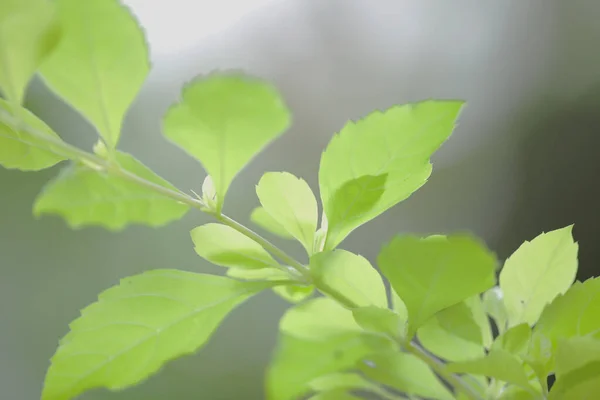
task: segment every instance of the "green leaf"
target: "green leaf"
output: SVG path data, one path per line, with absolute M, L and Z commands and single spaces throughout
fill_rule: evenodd
M 282 280 L 289 280 L 290 277 L 288 273 L 283 270 L 276 268 L 264 268 L 256 269 L 238 268 L 232 267 L 227 269 L 226 275 L 235 279 L 248 280 L 271 280 L 275 281 Z
M 398 313 L 386 308 L 381 308 L 374 306 L 367 306 L 354 309 L 352 311 L 355 320 L 364 330 L 375 332 L 380 332 L 395 337 L 404 337 L 405 333 L 405 327 L 406 319 L 402 318 Z
M 313 295 L 315 291 L 315 287 L 311 285 L 310 286 L 304 285 L 294 285 L 288 284 L 274 287 L 273 290 L 276 294 L 285 300 L 291 303 L 298 303 L 303 301 Z
M 147 49 L 143 33 L 129 10 L 116 0 L 56 0 L 63 32 L 60 43 L 42 65 L 40 70 L 45 81 L 49 87 L 90 121 L 98 130 L 109 148 L 115 148 L 118 142 L 124 117 L 143 84 L 150 69 Z
M 60 28 L 57 21 L 54 3 L 46 0 L 3 0 L 0 4 L 0 87 L 6 98 L 15 104 L 22 104 L 27 85 L 44 58 L 50 54 L 60 39 Z
M 492 349 L 497 350 L 504 350 L 514 355 L 520 356 L 524 356 L 528 351 L 531 338 L 531 329 L 527 323 L 521 323 L 523 324 L 516 325 L 506 331 L 496 338 L 492 346 Z
M 389 353 L 379 353 L 370 355 L 367 362 L 360 365 L 360 369 L 368 378 L 399 390 L 408 394 L 426 397 L 431 399 L 448 400 L 454 399 L 454 396 L 449 392 L 425 363 L 414 355 L 406 353 Z
M 481 357 L 485 354 L 481 329 L 475 320 L 471 309 L 467 306 L 465 302 L 462 302 L 443 310 L 438 313 L 426 323 L 418 329 L 417 336 L 423 347 L 433 354 L 448 361 L 463 361 L 476 358 Z
M 501 333 L 507 329 L 507 325 L 508 317 L 506 308 L 504 304 L 502 291 L 499 286 L 495 286 L 494 288 L 490 289 L 483 294 L 483 302 L 484 308 L 486 312 L 494 321 L 496 326 Z
M 480 295 L 476 295 L 469 298 L 464 302 L 470 310 L 472 314 L 474 320 L 479 327 L 481 333 L 482 343 L 484 347 L 488 348 L 492 345 L 493 339 L 492 331 L 489 317 L 485 310 L 483 303 L 482 297 Z
M 365 209 L 362 215 L 356 215 L 349 224 L 343 227 L 344 232 L 349 232 L 377 216 L 408 197 L 425 183 L 431 173 L 430 157 L 450 135 L 463 103 L 462 101 L 430 101 L 393 107 L 383 112 L 376 111 L 359 121 L 347 123 L 341 131 L 333 137 L 321 159 L 319 173 L 319 181 L 322 204 L 327 207 L 340 188 L 350 181 L 366 176 L 374 176 L 387 175 L 385 191 L 377 200 L 376 204 Z M 365 197 L 372 198 L 373 193 L 367 193 L 372 185 L 364 185 L 362 190 L 352 191 L 352 198 L 344 199 L 347 205 L 362 203 Z M 334 247 L 334 242 L 344 239 L 338 236 L 332 238 L 328 248 Z M 331 220 L 329 213 L 327 217 Z
M 251 213 L 250 218 L 251 222 L 252 222 L 266 231 L 271 233 L 277 236 L 287 239 L 293 239 L 293 237 L 276 220 L 262 207 L 256 207 Z
M 494 285 L 496 259 L 486 248 L 475 239 L 468 236 L 452 236 L 421 239 L 413 236 L 398 236 L 383 248 L 377 260 L 380 268 L 406 306 L 409 318 L 409 337 L 430 318 L 438 312 L 484 291 Z
M 311 389 L 309 383 L 318 377 L 352 368 L 361 360 L 381 346 L 381 338 L 369 337 L 359 333 L 349 332 L 334 336 L 327 336 L 320 340 L 312 340 L 296 337 L 285 333 L 280 336 L 275 354 L 268 370 L 266 379 L 267 393 L 266 400 L 295 400 L 308 393 Z M 345 397 L 332 397 L 337 400 Z M 336 395 L 341 391 L 335 391 Z
M 554 368 L 554 354 L 551 340 L 542 334 L 536 333 L 531 336 L 528 351 L 523 358 L 528 365 L 532 368 L 539 381 L 543 382 L 547 380 L 547 377 Z
M 194 80 L 183 89 L 181 101 L 170 108 L 164 118 L 164 135 L 182 148 L 201 163 L 213 179 L 217 195 L 217 211 L 220 211 L 227 191 L 232 181 L 239 171 L 259 152 L 268 144 L 283 133 L 290 124 L 290 114 L 282 98 L 274 87 L 261 80 L 238 74 L 229 74 L 221 73 Z
M 223 277 L 199 274 L 175 270 L 154 270 L 122 280 L 120 284 L 100 294 L 97 302 L 82 310 L 82 316 L 70 324 L 70 331 L 61 341 L 46 376 L 42 400 L 69 400 L 92 388 L 105 387 L 112 390 L 120 390 L 139 383 L 159 370 L 166 362 L 186 354 L 194 353 L 207 342 L 220 323 L 233 308 L 269 285 L 265 283 L 241 282 Z
M 600 389 L 600 341 L 589 337 L 578 337 L 570 339 L 562 340 L 559 344 L 556 356 L 556 381 L 552 389 L 549 397 L 551 400 L 564 399 L 586 399 L 596 395 Z
M 541 400 L 540 394 L 535 394 L 516 386 L 510 386 L 504 390 L 498 398 L 498 400 Z
M 324 210 L 328 220 L 328 229 L 325 241 L 324 250 L 330 250 L 334 248 L 355 229 L 364 223 L 362 219 L 374 208 L 386 189 L 387 174 L 375 176 L 366 175 L 349 181 L 345 183 L 338 189 L 324 206 Z
M 311 389 L 317 392 L 321 392 L 345 390 L 358 390 L 369 391 L 375 393 L 380 393 L 381 389 L 376 385 L 370 382 L 360 375 L 356 373 L 344 372 L 335 373 L 319 377 L 310 382 Z
M 561 340 L 558 345 L 556 355 L 556 376 L 558 380 L 569 373 L 578 369 L 592 362 L 600 362 L 600 340 L 589 337 L 574 337 L 567 339 Z
M 545 306 L 549 303 L 558 295 L 566 292 L 573 282 L 577 271 L 577 259 L 578 245 L 574 241 L 572 235 L 572 225 L 564 228 L 541 234 L 530 242 L 526 241 L 518 250 L 507 259 L 499 277 L 500 286 L 504 295 L 504 301 L 508 314 L 509 326 L 513 326 L 523 322 L 533 325 L 539 318 Z
M 358 307 L 373 305 L 380 307 L 387 308 L 388 301 L 384 284 L 380 275 L 371 265 L 368 260 L 363 257 L 344 250 L 339 249 L 313 255 L 310 260 L 310 267 L 311 273 L 315 281 L 332 289 L 347 298 L 353 301 Z
M 61 141 L 60 137 L 55 133 L 42 121 L 29 111 L 23 108 L 18 108 L 16 114 L 12 105 L 0 98 L 0 165 L 9 169 L 18 169 L 26 171 L 35 171 L 50 167 L 65 159 L 59 154 L 51 143 Z M 26 127 L 21 126 L 21 121 Z
M 567 374 L 563 378 L 556 381 L 550 392 L 549 400 L 562 400 L 585 399 L 591 400 L 595 398 L 600 390 L 600 361 L 596 361 L 588 364 Z
M 156 227 L 181 218 L 189 210 L 188 206 L 120 176 L 103 173 L 81 164 L 72 164 L 61 171 L 59 175 L 47 185 L 35 201 L 33 213 L 37 216 L 44 214 L 60 214 L 72 228 L 79 228 L 86 225 L 100 225 L 109 230 L 116 231 L 123 229 L 126 225 L 136 223 Z M 176 190 L 173 186 L 153 172 L 139 161 L 127 153 L 118 152 L 115 157 L 123 170 L 167 189 Z
M 310 397 L 309 400 L 361 400 L 361 398 L 346 392 L 343 390 L 334 390 L 326 392 L 320 393 Z
M 208 261 L 219 266 L 252 269 L 277 268 L 278 264 L 264 248 L 243 234 L 228 226 L 215 223 L 210 223 L 194 228 L 191 232 L 191 236 L 194 243 L 197 254 Z
M 462 373 L 468 373 L 476 375 L 481 375 L 498 379 L 505 382 L 518 385 L 527 389 L 530 385 L 522 363 L 514 356 L 503 350 L 491 350 L 487 355 L 478 359 L 447 364 L 447 369 L 449 372 Z
M 305 181 L 287 172 L 271 172 L 263 175 L 257 186 L 256 191 L 264 210 L 293 237 L 302 243 L 308 254 L 312 254 L 313 250 L 314 237 L 318 221 L 318 207 L 316 199 L 311 189 Z
M 551 339 L 555 346 L 559 339 L 577 336 L 589 336 L 600 340 L 600 278 L 596 277 L 588 280 L 583 283 L 577 282 L 563 295 L 556 298 L 551 304 L 546 307 L 534 329 L 534 334 L 541 334 Z

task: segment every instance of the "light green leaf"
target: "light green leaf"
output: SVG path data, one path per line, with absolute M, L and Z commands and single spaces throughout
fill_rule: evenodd
M 287 311 L 280 321 L 280 328 L 281 332 L 300 338 L 310 340 L 320 340 L 338 336 L 348 333 L 361 333 L 362 329 L 355 321 L 353 317 L 352 312 L 346 309 L 330 298 L 319 297 L 295 306 Z
M 541 400 L 540 394 L 535 394 L 531 392 L 516 386 L 510 386 L 506 388 L 498 398 L 498 400 Z
M 507 325 L 508 317 L 506 308 L 504 304 L 502 291 L 499 286 L 495 286 L 494 288 L 490 289 L 483 294 L 483 302 L 484 308 L 487 314 L 493 319 L 498 330 L 502 333 L 507 329 Z
M 188 206 L 120 176 L 99 172 L 85 165 L 73 164 L 62 170 L 54 180 L 49 183 L 35 201 L 33 213 L 37 216 L 44 214 L 60 214 L 72 228 L 77 228 L 87 225 L 99 225 L 114 231 L 121 230 L 128 224 L 136 223 L 156 227 L 180 218 L 189 210 Z M 118 152 L 115 157 L 122 169 L 141 178 L 168 189 L 175 190 L 175 188 L 129 154 Z
M 395 337 L 404 337 L 404 333 L 406 320 L 402 318 L 399 314 L 389 309 L 372 306 L 367 306 L 354 309 L 352 311 L 355 320 L 364 330 L 375 332 L 380 332 Z
M 0 165 L 9 169 L 18 169 L 26 171 L 34 171 L 51 167 L 66 158 L 58 155 L 57 151 L 51 143 L 61 141 L 60 137 L 55 133 L 42 121 L 29 111 L 23 108 L 18 108 L 16 114 L 12 105 L 0 98 Z
M 447 364 L 447 369 L 449 372 L 462 373 L 468 373 L 476 375 L 481 375 L 494 378 L 509 383 L 515 384 L 525 388 L 529 388 L 529 381 L 522 363 L 514 356 L 503 350 L 491 350 L 487 355 L 478 359 Z
M 539 318 L 545 306 L 549 303 L 558 295 L 566 292 L 573 282 L 577 271 L 577 259 L 578 245 L 574 241 L 572 235 L 572 225 L 564 228 L 541 234 L 530 242 L 527 241 L 514 253 L 506 261 L 499 277 L 500 286 L 504 295 L 504 301 L 508 314 L 509 326 L 513 326 L 523 322 L 533 325 Z
M 485 353 L 481 331 L 480 327 L 474 319 L 471 309 L 463 301 L 439 312 L 422 326 L 417 330 L 417 336 L 423 347 L 433 354 L 443 359 L 450 361 L 462 361 L 482 357 Z
M 567 339 L 561 340 L 558 345 L 556 355 L 556 369 L 555 371 L 557 379 L 559 379 L 589 363 L 596 362 L 600 362 L 600 340 L 589 337 L 574 337 Z
M 317 228 L 318 218 L 318 207 L 316 199 L 311 189 L 305 181 L 287 172 L 270 172 L 263 175 L 256 188 L 256 192 L 265 211 L 292 236 L 302 243 L 308 254 L 312 254 L 313 250 L 314 235 Z
M 527 323 L 523 323 L 514 326 L 509 329 L 496 338 L 492 346 L 492 350 L 504 350 L 514 355 L 523 356 L 528 352 L 531 336 L 531 329 Z
M 385 288 L 381 277 L 377 271 L 372 267 L 368 260 L 363 257 L 344 250 L 340 249 L 312 255 L 310 262 L 310 267 L 311 273 L 315 281 L 332 289 L 349 299 L 359 306 L 365 306 L 374 305 L 380 307 L 387 308 L 388 301 Z
M 264 248 L 243 234 L 228 226 L 215 223 L 210 223 L 195 228 L 190 232 L 197 254 L 208 261 L 219 266 L 252 269 L 277 268 L 278 264 Z
M 589 336 L 600 340 L 600 278 L 596 277 L 588 280 L 583 283 L 577 282 L 563 295 L 556 298 L 551 304 L 546 307 L 534 329 L 534 333 L 543 335 L 549 338 L 553 342 L 555 347 L 559 339 L 577 336 Z
M 474 320 L 480 328 L 482 340 L 483 347 L 489 348 L 493 342 L 493 338 L 491 326 L 489 316 L 485 311 L 481 295 L 477 295 L 469 298 L 464 302 L 471 311 Z
M 60 35 L 60 28 L 57 21 L 54 3 L 46 0 L 1 0 L 0 5 L 0 89 L 4 94 L 6 98 L 15 104 L 22 104 L 27 85 L 43 59 L 49 55 L 59 41 Z
M 40 70 L 45 81 L 50 88 L 84 116 L 96 127 L 106 143 L 111 148 L 115 148 L 118 142 L 124 117 L 143 84 L 150 69 L 147 49 L 143 33 L 131 13 L 118 0 L 56 0 L 63 32 L 60 43 L 42 65 Z
M 342 390 L 334 390 L 326 392 L 320 393 L 310 397 L 309 400 L 361 400 L 361 398 L 349 393 Z
M 394 290 L 392 290 L 391 293 L 392 303 L 392 307 L 395 312 L 398 313 L 403 320 L 407 321 L 408 317 L 408 312 L 406 308 L 406 306 L 402 300 Z
M 325 241 L 324 250 L 329 250 L 333 249 L 346 237 L 355 229 L 364 223 L 363 218 L 375 207 L 385 191 L 386 187 L 387 174 L 373 176 L 367 175 L 351 180 L 343 184 L 324 205 L 324 210 L 328 220 L 328 229 Z
M 275 281 L 284 280 L 288 280 L 290 277 L 288 273 L 283 270 L 276 268 L 268 268 L 252 269 L 231 267 L 227 269 L 226 275 L 233 278 L 237 279 L 246 280 L 271 280 Z
M 556 356 L 556 381 L 552 389 L 549 398 L 552 400 L 565 399 L 593 399 L 597 394 L 600 389 L 600 341 L 589 337 L 578 337 L 564 340 L 559 343 Z
M 311 285 L 310 286 L 302 285 L 296 285 L 288 284 L 274 287 L 273 290 L 276 294 L 285 300 L 291 303 L 298 303 L 303 301 L 313 295 L 315 291 L 315 287 Z
M 425 183 L 431 173 L 430 157 L 450 135 L 463 103 L 462 101 L 429 101 L 392 107 L 384 112 L 376 111 L 359 121 L 346 124 L 342 130 L 334 136 L 322 156 L 319 171 L 319 181 L 322 203 L 327 207 L 340 188 L 348 182 L 369 175 L 374 176 L 387 175 L 385 190 L 374 206 L 364 210 L 364 214 L 356 216 L 343 230 L 349 232 L 377 216 L 408 197 Z M 365 197 L 372 197 L 367 192 L 369 185 L 365 185 L 363 190 L 353 191 L 353 198 L 347 198 L 345 204 L 363 202 Z M 336 241 L 343 239 L 338 236 L 328 245 L 330 249 Z
M 422 396 L 429 399 L 450 400 L 455 398 L 444 386 L 428 366 L 422 361 L 414 355 L 406 353 L 396 353 L 388 352 L 386 353 L 379 353 L 370 355 L 367 362 L 360 365 L 360 369 L 368 378 L 399 390 L 408 394 Z
M 524 361 L 530 366 L 540 381 L 545 381 L 550 373 L 554 368 L 554 354 L 551 340 L 542 334 L 536 333 L 530 337 L 529 348 L 527 354 L 523 357 Z
M 227 191 L 232 181 L 239 171 L 259 152 L 288 128 L 291 118 L 288 110 L 282 98 L 274 87 L 261 80 L 238 74 L 229 74 L 221 73 L 194 80 L 183 89 L 181 101 L 170 108 L 164 118 L 164 135 L 182 148 L 201 163 L 213 179 L 218 199 L 217 211 L 220 211 Z
M 379 387 L 370 382 L 360 375 L 356 373 L 344 372 L 339 372 L 322 376 L 317 378 L 310 382 L 309 385 L 313 391 L 319 392 L 337 390 L 361 390 L 370 391 L 376 393 L 380 391 Z
M 379 267 L 390 282 L 394 290 L 404 302 L 408 311 L 409 321 L 408 336 L 412 336 L 418 328 L 436 313 L 484 291 L 494 285 L 496 259 L 485 247 L 475 239 L 468 236 L 455 235 L 444 238 L 432 238 L 422 239 L 411 236 L 398 236 L 383 248 L 378 258 Z
M 97 302 L 82 310 L 82 316 L 71 323 L 69 333 L 62 339 L 46 376 L 42 400 L 69 400 L 92 388 L 105 387 L 112 390 L 119 390 L 139 383 L 159 370 L 166 362 L 183 355 L 195 352 L 207 342 L 220 323 L 233 308 L 269 285 L 265 283 L 241 282 L 223 277 L 172 270 L 154 270 L 122 280 L 120 284 L 100 294 Z
M 250 218 L 251 222 L 252 222 L 266 231 L 286 239 L 293 239 L 293 236 L 288 233 L 269 213 L 262 207 L 256 207 L 251 213 Z
M 328 336 L 318 340 L 312 340 L 295 337 L 289 334 L 285 333 L 280 336 L 275 354 L 268 370 L 266 379 L 267 393 L 267 400 L 295 400 L 308 393 L 311 389 L 309 383 L 318 377 L 352 368 L 361 360 L 374 351 L 385 345 L 384 339 L 353 332 L 332 336 Z M 338 400 L 345 397 L 333 397 Z

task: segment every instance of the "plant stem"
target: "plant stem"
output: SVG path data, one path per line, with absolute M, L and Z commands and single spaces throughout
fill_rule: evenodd
M 70 160 L 84 163 L 91 168 L 109 173 L 144 187 L 155 192 L 208 214 L 212 216 L 220 222 L 236 230 L 256 242 L 278 259 L 292 268 L 291 275 L 295 282 L 299 280 L 306 284 L 314 284 L 319 291 L 335 300 L 345 307 L 350 309 L 360 307 L 355 302 L 338 291 L 323 282 L 314 280 L 307 267 L 261 236 L 245 226 L 218 211 L 211 210 L 199 199 L 191 196 L 179 190 L 174 190 L 149 181 L 126 170 L 116 163 L 80 149 L 24 124 L 17 118 L 0 109 L 0 120 L 8 125 L 22 130 L 47 143 L 51 147 L 43 149 Z M 418 345 L 412 342 L 401 343 L 403 348 L 423 361 L 434 371 L 456 389 L 460 390 L 472 400 L 482 400 L 481 396 L 466 382 L 456 375 L 448 372 L 442 362 L 431 356 Z M 21 142 L 39 148 L 40 146 L 18 137 Z M 285 268 L 289 274 L 291 271 Z M 397 337 L 392 339 L 397 341 Z

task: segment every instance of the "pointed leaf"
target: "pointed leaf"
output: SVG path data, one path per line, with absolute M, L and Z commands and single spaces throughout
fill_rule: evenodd
M 248 298 L 269 285 L 264 283 L 240 282 L 223 277 L 172 270 L 154 270 L 122 280 L 120 284 L 100 294 L 97 302 L 84 309 L 81 317 L 70 324 L 70 332 L 62 339 L 46 376 L 42 400 L 69 400 L 92 388 L 105 387 L 112 390 L 118 390 L 137 384 L 157 372 L 164 363 L 177 357 L 195 352 L 207 342 L 220 323 L 231 310 Z
M 393 107 L 383 112 L 377 111 L 358 121 L 347 123 L 339 133 L 334 136 L 322 156 L 319 171 L 319 181 L 322 203 L 327 206 L 342 186 L 348 182 L 367 175 L 376 176 L 387 174 L 386 189 L 374 206 L 364 210 L 364 214 L 356 216 L 342 231 L 349 232 L 367 222 L 408 197 L 425 183 L 431 172 L 430 157 L 450 135 L 463 103 L 459 101 L 430 101 Z M 363 197 L 373 196 L 367 193 L 369 185 L 365 185 L 363 190 L 353 191 L 352 198 L 346 198 L 346 204 L 364 202 Z M 331 242 L 328 248 L 334 247 L 334 243 L 344 238 L 339 236 Z
M 482 292 L 494 285 L 496 259 L 483 245 L 473 238 L 457 235 L 453 236 L 422 239 L 411 236 L 398 236 L 383 248 L 378 258 L 379 267 L 390 282 L 394 290 L 404 302 L 408 311 L 409 319 L 409 336 L 413 335 L 415 331 L 436 313 L 444 309 Z
M 257 186 L 256 191 L 260 201 L 265 211 L 292 236 L 302 243 L 307 252 L 311 254 L 313 250 L 314 235 L 317 228 L 318 216 L 318 207 L 316 199 L 312 191 L 306 182 L 287 172 L 271 172 L 263 175 Z
M 373 176 L 367 175 L 351 180 L 343 184 L 333 195 L 325 205 L 324 211 L 328 219 L 328 229 L 324 247 L 324 251 L 333 249 L 347 236 L 355 229 L 364 223 L 363 218 L 375 207 L 385 191 L 387 174 Z
M 499 332 L 504 332 L 507 328 L 508 314 L 505 305 L 504 305 L 502 289 L 498 286 L 493 287 L 495 288 L 490 289 L 483 294 L 483 300 L 484 308 L 486 312 L 494 321 Z
M 528 351 L 531 337 L 531 329 L 527 323 L 521 323 L 523 324 L 516 325 L 509 329 L 505 332 L 498 336 L 492 346 L 492 350 L 504 350 L 514 355 L 520 356 L 524 356 L 527 351 Z
M 422 361 L 414 355 L 406 353 L 377 353 L 369 356 L 368 361 L 360 366 L 362 372 L 369 378 L 375 381 L 392 387 L 408 394 L 426 397 L 428 399 L 451 400 L 455 398 L 444 386 L 428 366 Z
M 219 266 L 252 269 L 277 268 L 278 264 L 264 248 L 243 234 L 228 226 L 215 223 L 210 223 L 194 228 L 191 232 L 191 236 L 194 243 L 197 254 L 208 261 Z
M 380 275 L 371 265 L 368 260 L 361 256 L 357 255 L 345 250 L 338 249 L 333 251 L 318 253 L 311 257 L 310 264 L 311 273 L 316 282 L 318 282 L 336 291 L 352 301 L 359 306 L 365 306 L 374 305 L 380 307 L 387 308 L 388 301 L 384 284 Z
M 0 89 L 8 100 L 17 104 L 22 104 L 27 85 L 44 58 L 48 56 L 55 47 L 60 37 L 60 28 L 57 21 L 54 3 L 46 0 L 3 0 L 0 4 Z
M 156 227 L 180 218 L 189 210 L 188 206 L 129 180 L 116 175 L 109 175 L 95 170 L 85 165 L 72 164 L 61 171 L 59 175 L 45 187 L 34 203 L 34 214 L 38 216 L 44 214 L 60 214 L 72 228 L 77 228 L 87 225 L 99 225 L 114 231 L 120 230 L 129 224 L 141 224 Z M 124 170 L 139 177 L 168 189 L 175 190 L 175 188 L 129 154 L 117 152 L 116 159 Z
M 443 359 L 450 361 L 462 361 L 482 357 L 485 353 L 481 331 L 480 327 L 475 320 L 471 310 L 464 301 L 439 312 L 424 325 L 419 328 L 417 332 L 417 336 L 423 347 L 433 354 Z
M 572 232 L 572 225 L 564 228 L 541 234 L 530 242 L 526 241 L 520 248 L 507 259 L 499 277 L 500 286 L 504 295 L 504 302 L 508 311 L 509 326 L 513 326 L 523 322 L 533 325 L 539 318 L 545 306 L 549 303 L 558 295 L 566 292 L 573 282 L 577 271 L 577 259 L 578 245 L 573 241 Z
M 49 87 L 83 115 L 96 127 L 106 143 L 111 148 L 115 148 L 118 142 L 124 117 L 143 84 L 150 69 L 144 34 L 129 10 L 116 0 L 56 0 L 63 32 L 60 43 L 43 64 L 41 68 L 42 76 Z
M 290 125 L 290 115 L 281 97 L 274 87 L 260 80 L 237 74 L 214 74 L 193 81 L 183 89 L 181 101 L 170 108 L 164 118 L 164 135 L 182 148 L 201 163 L 213 179 L 218 199 L 217 210 L 221 209 L 226 193 L 232 181 L 239 171 L 259 152 L 268 144 L 283 133 Z
M 51 167 L 64 159 L 51 143 L 61 141 L 60 137 L 55 133 L 42 121 L 29 111 L 23 108 L 18 108 L 16 112 L 14 107 L 4 100 L 0 98 L 0 165 L 9 169 L 18 169 L 26 171 L 34 171 Z
M 288 233 L 281 225 L 278 221 L 273 218 L 263 207 L 256 207 L 251 213 L 250 218 L 251 222 L 252 222 L 266 231 L 283 238 L 288 239 L 293 239 L 293 236 Z
M 478 359 L 448 364 L 447 369 L 449 372 L 462 373 L 468 373 L 476 375 L 481 375 L 498 379 L 505 382 L 515 384 L 525 388 L 529 388 L 529 381 L 522 363 L 514 356 L 503 350 L 492 350 L 484 357 Z

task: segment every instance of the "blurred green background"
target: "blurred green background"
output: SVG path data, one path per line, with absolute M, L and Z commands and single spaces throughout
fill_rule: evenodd
M 429 1 L 425 0 L 273 0 L 173 1 L 129 0 L 129 4 L 146 29 L 153 54 L 153 72 L 127 117 L 121 146 L 184 190 L 199 190 L 205 175 L 199 165 L 161 137 L 159 120 L 168 106 L 177 99 L 180 86 L 194 76 L 218 69 L 241 69 L 272 81 L 280 88 L 294 114 L 294 126 L 237 177 L 226 203 L 226 213 L 246 224 L 250 210 L 259 203 L 253 188 L 264 171 L 289 171 L 306 179 L 316 192 L 319 157 L 331 136 L 348 119 L 360 118 L 374 109 L 427 98 L 463 98 L 469 103 L 452 138 L 434 158 L 434 173 L 428 184 L 401 205 L 352 234 L 341 246 L 374 260 L 382 243 L 398 232 L 435 233 L 467 231 L 480 235 L 503 260 L 524 241 L 540 233 L 575 223 L 574 235 L 580 244 L 580 279 L 599 274 L 598 149 L 600 142 L 600 2 L 580 0 Z M 152 268 L 177 268 L 193 271 L 223 273 L 194 255 L 188 230 L 209 220 L 193 211 L 182 220 L 160 229 L 130 227 L 117 235 L 94 227 L 72 232 L 58 217 L 33 218 L 30 211 L 37 192 L 59 171 L 57 167 L 35 174 L 0 169 L 0 398 L 10 400 L 38 400 L 48 361 L 72 319 L 103 290 L 118 283 L 121 278 Z M 202 352 L 170 363 L 157 375 L 133 389 L 114 394 L 99 390 L 85 394 L 82 399 L 155 399 L 258 400 L 263 398 L 263 373 L 275 343 L 277 322 L 287 305 L 272 293 L 263 293 L 231 314 Z M 31 86 L 26 105 L 72 144 L 90 149 L 96 138 L 91 127 L 36 80 Z M 299 245 L 276 242 L 295 256 L 303 257 Z

